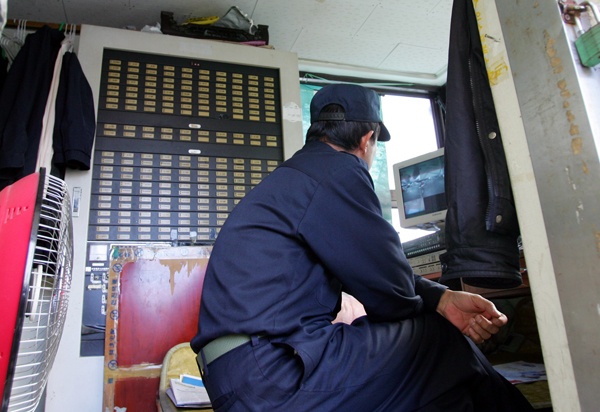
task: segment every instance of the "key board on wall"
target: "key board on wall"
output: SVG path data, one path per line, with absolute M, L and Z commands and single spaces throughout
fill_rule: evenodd
M 106 49 L 104 53 L 93 173 L 89 241 L 180 242 L 213 242 L 229 213 L 244 195 L 283 160 L 278 70 L 272 69 Z

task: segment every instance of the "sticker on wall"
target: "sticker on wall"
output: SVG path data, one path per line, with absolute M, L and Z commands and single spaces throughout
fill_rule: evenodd
M 300 107 L 294 102 L 289 102 L 283 105 L 283 119 L 287 121 L 294 122 L 302 122 L 302 112 Z

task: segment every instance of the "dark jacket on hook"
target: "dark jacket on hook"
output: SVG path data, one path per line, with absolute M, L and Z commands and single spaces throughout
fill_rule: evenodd
M 46 106 L 53 78 L 54 70 L 61 43 L 65 37 L 61 31 L 46 26 L 27 36 L 25 43 L 17 55 L 8 73 L 5 86 L 0 90 L 0 189 L 35 171 Z M 60 56 L 62 63 L 54 110 L 52 174 L 62 179 L 66 168 L 85 170 L 89 170 L 95 130 L 95 113 L 92 91 L 76 55 L 71 50 Z
M 56 58 L 65 34 L 45 26 L 27 36 L 25 43 L 17 55 L 9 71 L 3 88 L 0 93 L 0 189 L 35 171 L 44 113 L 53 75 Z
M 522 283 L 520 272 L 518 243 L 519 229 L 503 146 L 486 69 L 477 22 L 471 0 L 455 0 L 453 7 L 451 24 L 447 89 L 447 108 L 445 152 L 448 211 L 446 219 L 446 241 L 447 253 L 441 256 L 442 268 L 441 282 L 456 287 L 461 278 L 465 283 L 481 287 L 496 288 L 515 287 Z
M 53 174 L 64 179 L 65 169 L 89 170 L 95 133 L 95 113 L 92 90 L 84 74 L 76 54 L 72 52 L 66 52 L 63 57 L 59 86 L 56 98 L 55 122 L 53 136 Z

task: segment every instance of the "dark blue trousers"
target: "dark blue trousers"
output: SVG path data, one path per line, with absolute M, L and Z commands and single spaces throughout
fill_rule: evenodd
M 532 411 L 531 406 L 520 392 L 495 371 L 478 349 L 453 326 L 438 314 L 427 314 L 414 319 L 391 323 L 372 323 L 365 317 L 357 319 L 352 325 L 342 324 L 330 325 L 337 329 L 317 367 L 309 376 L 305 376 L 302 360 L 286 344 L 274 344 L 267 338 L 256 339 L 229 352 L 209 364 L 203 377 L 215 411 L 351 411 L 355 412 L 394 411 L 471 411 L 478 412 L 511 411 Z

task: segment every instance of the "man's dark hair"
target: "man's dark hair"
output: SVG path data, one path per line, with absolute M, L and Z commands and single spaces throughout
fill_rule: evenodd
M 354 150 L 359 146 L 361 138 L 370 131 L 375 131 L 370 139 L 376 140 L 379 134 L 380 128 L 379 123 L 371 122 L 360 122 L 339 120 L 327 121 L 319 121 L 312 123 L 307 132 L 306 139 L 307 142 L 316 141 L 322 141 L 331 143 L 340 147 L 346 150 Z M 331 104 L 324 107 L 321 113 L 344 113 L 343 107 L 336 104 Z

